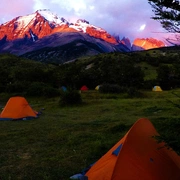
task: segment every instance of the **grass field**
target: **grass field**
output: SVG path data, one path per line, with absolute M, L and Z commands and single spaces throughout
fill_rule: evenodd
M 0 180 L 57 180 L 68 180 L 70 176 L 79 172 L 98 159 L 114 145 L 126 133 L 136 120 L 143 117 L 149 118 L 160 134 L 166 133 L 165 129 L 171 124 L 180 124 L 179 108 L 175 104 L 180 104 L 180 90 L 170 90 L 172 91 L 154 92 L 143 92 L 142 98 L 128 98 L 126 94 L 121 95 L 101 94 L 96 91 L 91 91 L 81 94 L 83 102 L 82 105 L 65 107 L 59 106 L 59 97 L 50 99 L 42 98 L 26 98 L 31 106 L 38 111 L 42 111 L 41 116 L 35 120 L 23 121 L 0 121 Z M 6 99 L 1 94 L 1 106 L 5 105 Z

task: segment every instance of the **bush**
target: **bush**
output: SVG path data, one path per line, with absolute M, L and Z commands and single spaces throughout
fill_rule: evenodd
M 47 86 L 43 88 L 43 96 L 51 98 L 49 97 L 55 97 L 60 95 L 60 93 L 59 89 L 54 88 L 50 86 Z
M 30 96 L 38 96 L 53 97 L 57 96 L 61 93 L 60 92 L 59 90 L 52 87 L 44 83 L 40 82 L 32 82 L 34 83 L 30 84 L 28 88 L 27 89 L 27 90 L 26 94 Z
M 125 88 L 123 87 L 118 86 L 120 85 L 114 84 L 104 84 L 99 87 L 99 92 L 104 93 L 121 93 L 125 92 Z
M 152 90 L 152 86 L 153 87 L 158 84 L 158 81 L 154 79 L 150 80 L 148 80 L 144 81 L 143 88 L 147 90 Z
M 28 83 L 23 81 L 23 82 L 16 81 L 18 82 L 9 83 L 6 87 L 6 92 L 13 93 L 21 93 L 25 92 L 26 88 L 27 90 Z
M 61 92 L 60 97 L 60 102 L 59 100 L 60 105 L 69 105 L 80 104 L 82 103 L 82 99 L 80 93 L 76 90 L 69 90 Z
M 28 85 L 30 86 L 28 87 L 26 93 L 28 94 L 26 95 L 33 96 L 42 96 L 43 92 L 43 89 L 46 85 L 44 83 L 38 82 L 34 82 Z

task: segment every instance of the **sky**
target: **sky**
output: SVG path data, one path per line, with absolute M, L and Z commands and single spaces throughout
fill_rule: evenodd
M 151 18 L 153 15 L 152 8 L 148 2 L 148 0 L 92 0 L 1 0 L 0 11 L 0 24 L 4 23 L 16 17 L 31 14 L 40 9 L 47 9 L 54 13 L 58 15 L 58 17 L 63 17 L 70 22 L 74 22 L 78 19 L 84 19 L 90 22 L 89 23 L 102 28 L 112 35 L 116 35 L 120 37 L 121 40 L 124 36 L 128 38 L 132 41 L 136 38 L 157 38 L 163 41 L 167 35 L 166 31 L 162 28 L 160 22 L 156 21 Z

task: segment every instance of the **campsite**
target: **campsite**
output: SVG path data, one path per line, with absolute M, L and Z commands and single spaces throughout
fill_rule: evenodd
M 32 61 L 7 54 L 0 56 L 0 106 L 1 110 L 0 125 L 0 179 L 5 180 L 11 179 L 16 180 L 20 180 L 44 179 L 51 180 L 69 180 L 69 178 L 87 168 L 98 160 L 112 148 L 116 143 L 120 141 L 133 125 L 136 122 L 141 118 L 148 118 L 160 135 L 156 140 L 160 141 L 164 140 L 176 152 L 180 155 L 180 148 L 179 144 L 180 136 L 180 121 L 179 117 L 180 105 L 180 82 L 179 49 L 173 48 L 171 49 L 160 49 L 126 54 L 116 53 L 104 54 L 75 61 L 75 62 L 63 65 L 46 64 L 38 62 Z M 32 115 L 21 113 L 16 117 L 9 117 L 10 110 L 5 108 L 9 103 L 11 111 L 17 112 L 17 105 L 25 106 L 31 111 L 36 113 Z M 15 99 L 20 96 L 23 103 L 16 102 L 8 103 L 11 98 Z M 3 117 L 4 112 L 9 115 Z M 36 118 L 37 112 L 40 115 Z M 147 159 L 153 161 L 154 159 L 149 158 Z
M 102 94 L 95 90 L 90 90 L 81 94 L 82 98 L 82 104 L 70 106 L 59 106 L 59 97 L 47 98 L 42 97 L 37 98 L 33 97 L 26 98 L 31 107 L 37 111 L 42 110 L 42 114 L 38 118 L 31 120 L 9 121 L 0 121 L 0 160 L 1 164 L 0 171 L 0 175 L 1 179 L 41 179 L 56 180 L 54 179 L 68 180 L 71 176 L 80 172 L 99 159 L 103 155 L 122 138 L 136 121 L 141 118 L 148 118 L 153 124 L 160 135 L 163 135 L 170 140 L 176 137 L 177 143 L 177 151 L 179 146 L 179 131 L 170 131 L 179 128 L 179 108 L 174 105 L 179 103 L 179 99 L 176 95 L 180 96 L 180 89 L 157 92 L 151 90 L 147 91 L 143 91 L 141 97 L 129 98 L 126 93 L 122 94 Z M 1 105 L 5 105 L 10 96 L 6 94 L 0 95 Z

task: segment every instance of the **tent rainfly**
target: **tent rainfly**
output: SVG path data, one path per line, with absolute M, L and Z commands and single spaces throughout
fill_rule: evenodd
M 149 120 L 145 118 L 141 118 L 135 123 L 120 141 L 116 144 L 103 156 L 96 162 L 87 170 L 75 175 L 70 177 L 72 179 L 100 180 L 136 180 L 180 180 L 180 156 L 177 155 L 176 152 L 171 149 L 166 148 L 164 143 L 158 143 L 153 136 L 157 136 L 159 135 Z
M 101 85 L 97 85 L 95 88 L 95 90 L 99 90 L 100 86 Z
M 86 85 L 83 86 L 79 89 L 82 91 L 87 91 L 88 89 Z
M 65 92 L 67 91 L 67 88 L 64 86 L 62 86 L 61 89 L 64 93 Z
M 152 90 L 153 91 L 162 91 L 161 87 L 159 86 L 154 86 Z
M 29 119 L 36 118 L 38 116 L 38 112 L 34 111 L 30 106 L 27 101 L 24 97 L 19 97 L 19 96 L 17 97 L 11 97 L 6 104 L 0 115 L 0 120 L 12 120 Z

